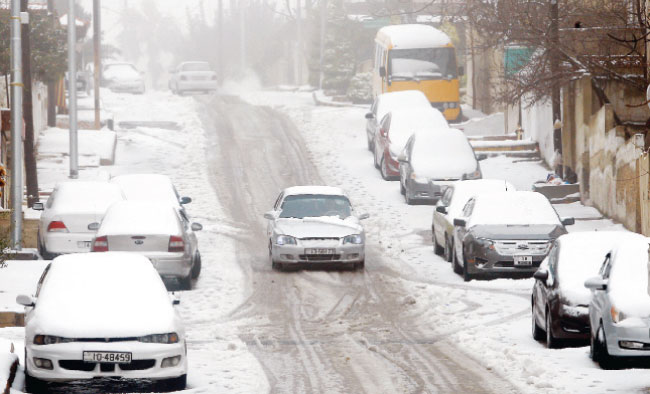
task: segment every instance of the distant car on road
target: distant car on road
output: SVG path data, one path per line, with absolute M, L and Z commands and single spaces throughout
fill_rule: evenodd
M 525 191 L 512 191 L 481 194 L 471 198 L 465 205 L 460 216 L 454 219 L 455 230 L 454 239 L 454 272 L 461 274 L 466 282 L 474 278 L 501 277 L 528 277 L 532 276 L 551 249 L 553 241 L 568 231 L 563 227 L 574 223 L 574 218 L 560 218 L 547 198 L 540 193 Z
M 208 92 L 218 90 L 217 76 L 208 63 L 200 61 L 193 61 L 182 63 L 174 69 L 170 71 L 169 89 L 175 94 L 183 94 L 189 91 L 193 91 Z
M 273 268 L 278 269 L 291 267 L 296 268 L 308 264 L 319 265 L 336 264 L 358 269 L 363 268 L 365 263 L 365 232 L 359 221 L 368 217 L 367 213 L 356 216 L 349 199 L 341 189 L 327 186 L 295 186 L 283 190 L 278 197 L 272 210 L 263 215 L 268 221 L 267 234 L 269 238 L 268 248 Z
M 453 254 L 454 232 L 454 227 L 453 223 L 454 219 L 460 215 L 464 206 L 470 198 L 476 195 L 492 192 L 515 191 L 516 189 L 513 185 L 504 180 L 490 179 L 476 179 L 478 180 L 457 181 L 448 186 L 437 204 L 433 213 L 432 224 L 432 235 L 435 254 L 444 255 L 445 260 L 451 263 Z
M 370 110 L 364 117 L 367 119 L 366 128 L 368 148 L 372 153 L 374 150 L 374 144 L 375 138 L 379 131 L 379 123 L 388 112 L 398 109 L 413 108 L 431 108 L 431 104 L 425 95 L 421 91 L 413 90 L 395 92 L 380 94 L 375 98 Z
M 184 327 L 158 274 L 147 259 L 136 254 L 120 253 L 82 253 L 57 257 L 47 266 L 38 283 L 35 296 L 19 295 L 16 302 L 25 306 L 25 370 L 27 391 L 33 393 L 45 392 L 44 387 L 48 382 L 59 382 L 88 380 L 100 377 L 118 377 L 126 379 L 151 379 L 166 389 L 182 390 L 186 387 L 187 357 Z
M 597 276 L 587 279 L 583 285 L 592 291 L 592 297 L 589 307 L 590 337 L 590 352 L 592 359 L 600 364 L 601 368 L 606 369 L 616 368 L 621 360 L 628 359 L 645 360 L 646 366 L 650 351 L 649 336 L 650 328 L 649 261 L 649 247 L 647 238 L 619 242 L 606 256 Z
M 560 347 L 563 339 L 576 340 L 588 340 L 590 331 L 588 307 L 592 297 L 590 291 L 584 287 L 585 280 L 597 275 L 607 253 L 618 244 L 626 240 L 647 240 L 641 234 L 621 231 L 586 231 L 562 235 L 555 242 L 549 254 L 534 275 L 536 280 L 532 292 L 532 332 L 535 340 L 545 340 L 548 348 Z
M 102 86 L 108 87 L 110 89 L 115 92 L 126 92 L 143 94 L 145 91 L 145 84 L 142 75 L 132 63 L 111 63 L 104 66 L 101 76 L 102 76 Z
M 418 131 L 410 137 L 402 153 L 398 156 L 400 176 L 400 189 L 408 205 L 419 202 L 436 204 L 448 186 L 455 181 L 481 179 L 482 173 L 478 161 L 486 157 L 484 155 L 476 156 L 466 136 L 458 129 L 448 128 L 434 133 Z
M 179 209 L 183 209 L 183 205 L 188 204 L 193 200 L 189 197 L 181 197 L 173 183 L 166 175 L 156 174 L 127 174 L 116 176 L 110 179 L 110 183 L 118 185 L 122 190 L 127 201 L 139 201 L 162 202 L 171 204 L 178 207 Z
M 443 115 L 436 108 L 431 107 L 427 108 L 414 108 L 393 110 L 384 116 L 380 123 L 379 131 L 374 140 L 374 159 L 375 167 L 379 169 L 384 180 L 398 180 L 400 175 L 399 170 L 399 163 L 397 158 L 404 148 L 409 138 L 417 131 L 428 132 L 433 134 L 439 130 L 449 129 L 448 124 Z
M 68 181 L 57 184 L 45 204 L 39 202 L 34 205 L 34 209 L 43 211 L 39 220 L 37 240 L 40 254 L 46 259 L 51 259 L 58 255 L 68 253 L 88 252 L 98 226 L 109 206 L 115 202 L 125 200 L 119 186 L 105 182 L 83 181 Z
M 191 289 L 191 280 L 199 276 L 201 269 L 201 258 L 195 232 L 203 229 L 199 223 L 191 223 L 182 210 L 166 203 L 123 201 L 109 207 L 93 241 L 92 252 L 124 251 L 139 253 L 147 257 L 163 278 L 178 280 L 182 289 L 187 290 Z

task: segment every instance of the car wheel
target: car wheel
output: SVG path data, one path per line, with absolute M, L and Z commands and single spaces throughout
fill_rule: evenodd
M 367 136 L 367 144 L 368 150 L 374 153 L 374 145 L 372 140 Z
M 187 385 L 187 375 L 185 374 L 178 377 L 169 379 L 160 380 L 156 382 L 155 387 L 156 391 L 169 392 L 174 392 L 178 391 L 185 390 Z
M 410 192 L 408 188 L 406 186 L 404 195 L 407 205 L 413 205 L 414 202 L 413 201 L 410 196 Z
M 47 384 L 46 382 L 31 376 L 25 365 L 25 375 L 24 388 L 26 393 L 40 393 L 47 392 Z M 25 350 L 25 357 L 26 355 L 26 348 Z
M 374 166 L 376 169 L 380 169 L 380 166 L 378 160 L 377 162 L 377 158 L 376 145 L 373 149 L 373 160 Z
M 463 273 L 463 269 L 460 265 L 458 261 L 458 257 L 456 253 L 455 249 L 452 245 L 452 260 L 453 270 L 456 274 L 460 275 Z
M 194 261 L 194 263 L 192 267 L 191 274 L 192 279 L 197 279 L 200 274 L 202 265 L 200 252 L 197 251 Z
M 434 253 L 437 255 L 441 255 L 443 254 L 445 250 L 437 241 L 437 239 L 435 233 L 435 229 L 432 225 L 432 231 L 433 245 Z
M 537 323 L 535 316 L 534 303 L 534 299 L 531 304 L 532 304 L 531 310 L 532 320 L 531 318 L 532 324 L 531 323 L 532 329 L 532 335 L 534 340 L 539 341 L 543 340 L 544 338 L 544 332 L 541 328 Z
M 453 259 L 453 252 L 452 254 L 453 244 L 453 240 L 451 240 L 447 237 L 445 237 L 445 241 L 444 252 L 443 256 L 447 262 L 453 262 L 452 257 Z
M 405 195 L 406 190 L 400 178 L 400 193 L 403 195 Z
M 191 282 L 192 278 L 191 271 L 190 273 L 187 277 L 181 278 L 179 278 L 179 280 L 180 290 L 191 290 Z
M 591 359 L 595 362 L 599 362 L 599 355 L 598 353 L 599 351 L 596 339 L 595 339 L 593 334 L 590 329 L 590 350 L 589 354 Z
M 607 344 L 604 330 L 601 324 L 597 333 L 597 359 L 599 364 L 602 369 L 607 370 L 617 369 L 617 364 L 614 357 L 609 354 L 607 348 Z
M 383 154 L 380 163 L 380 171 L 381 175 L 384 180 L 389 181 L 390 179 L 390 178 L 387 173 L 387 167 L 384 156 Z
M 547 307 L 546 314 L 546 346 L 550 349 L 557 348 L 559 344 L 559 340 L 553 336 L 552 329 L 552 317 L 550 311 Z
M 362 261 L 355 263 L 355 269 L 358 270 L 363 270 L 365 266 L 365 260 L 362 260 Z
M 464 256 L 463 257 L 463 265 L 462 269 L 463 275 L 463 280 L 466 282 L 468 282 L 474 278 L 474 276 L 468 272 L 468 265 L 466 260 Z
M 273 270 L 282 271 L 283 269 L 283 268 L 282 264 L 274 261 L 272 261 L 272 268 Z

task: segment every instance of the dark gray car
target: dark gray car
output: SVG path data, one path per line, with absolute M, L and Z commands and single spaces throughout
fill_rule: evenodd
M 477 278 L 502 277 L 531 277 L 549 252 L 555 239 L 567 232 L 564 226 L 575 223 L 573 218 L 560 219 L 547 198 L 536 192 L 519 191 L 515 192 L 499 192 L 480 195 L 470 199 L 465 206 L 461 217 L 454 220 L 455 238 L 453 263 L 455 272 L 463 275 L 465 281 Z

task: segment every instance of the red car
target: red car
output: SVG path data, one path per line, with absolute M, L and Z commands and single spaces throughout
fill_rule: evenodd
M 436 109 L 432 107 L 425 108 L 415 108 L 394 110 L 385 115 L 381 121 L 377 134 L 374 139 L 374 159 L 375 167 L 379 169 L 384 180 L 399 180 L 400 173 L 397 157 L 400 154 L 409 138 L 417 131 L 428 130 L 434 133 L 436 130 L 449 128 L 447 121 L 441 113 Z

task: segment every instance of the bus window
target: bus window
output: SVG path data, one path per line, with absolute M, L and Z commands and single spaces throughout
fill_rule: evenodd
M 455 50 L 452 48 L 420 48 L 418 49 L 395 49 L 390 51 L 389 58 L 389 75 L 395 79 L 445 79 L 449 80 L 457 78 L 457 69 L 455 55 Z

